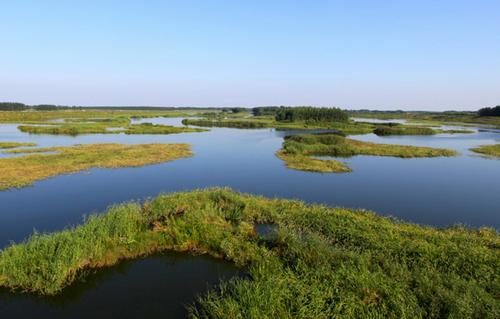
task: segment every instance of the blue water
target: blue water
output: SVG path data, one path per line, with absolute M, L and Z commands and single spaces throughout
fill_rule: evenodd
M 40 146 L 69 145 L 81 143 L 177 143 L 191 143 L 195 155 L 190 158 L 137 168 L 95 169 L 79 173 L 59 176 L 36 182 L 33 186 L 0 192 L 0 247 L 12 241 L 20 241 L 34 231 L 52 231 L 80 223 L 85 214 L 102 211 L 112 204 L 155 196 L 162 193 L 217 186 L 227 186 L 240 191 L 274 197 L 296 198 L 309 202 L 374 210 L 379 214 L 395 216 L 408 221 L 439 226 L 445 226 L 461 223 L 475 227 L 484 226 L 500 227 L 500 200 L 497 196 L 500 186 L 500 161 L 483 157 L 469 151 L 469 147 L 500 142 L 499 130 L 477 130 L 474 134 L 380 137 L 370 134 L 353 137 L 364 141 L 450 148 L 461 152 L 460 156 L 451 158 L 405 159 L 386 157 L 360 156 L 343 159 L 354 171 L 350 174 L 319 174 L 288 169 L 274 154 L 281 147 L 282 139 L 288 132 L 269 129 L 247 130 L 223 128 L 212 128 L 209 132 L 166 135 L 126 135 L 122 134 L 84 135 L 75 137 L 43 135 L 29 135 L 18 131 L 15 125 L 1 124 L 0 129 L 0 141 L 18 141 L 35 142 Z M 158 118 L 155 123 L 180 125 L 180 118 Z
M 91 143 L 190 143 L 195 153 L 193 157 L 166 163 L 135 168 L 96 169 L 69 175 L 62 175 L 36 182 L 30 187 L 0 191 L 0 249 L 13 241 L 21 241 L 35 230 L 47 232 L 58 230 L 81 223 L 84 215 L 94 212 L 102 212 L 110 205 L 132 200 L 140 200 L 163 193 L 215 186 L 228 186 L 240 191 L 274 197 L 296 198 L 312 203 L 370 209 L 384 215 L 392 215 L 404 220 L 430 225 L 445 226 L 461 223 L 476 227 L 489 226 L 500 228 L 500 160 L 485 158 L 469 151 L 469 147 L 500 142 L 500 132 L 496 130 L 475 129 L 475 134 L 380 137 L 371 134 L 352 137 L 364 141 L 450 148 L 459 151 L 461 155 L 453 158 L 405 159 L 385 157 L 359 156 L 342 159 L 354 170 L 350 174 L 322 174 L 289 170 L 274 154 L 280 148 L 285 135 L 297 133 L 267 129 L 249 130 L 214 128 L 208 132 L 167 135 L 126 135 L 122 134 L 86 135 L 76 137 L 26 134 L 18 131 L 15 124 L 0 124 L 0 141 L 34 142 L 43 147 Z M 0 317 L 31 318 L 36 316 L 55 318 L 106 318 L 117 316 L 124 318 L 147 318 L 184 317 L 186 313 L 184 305 L 191 304 L 197 294 L 203 293 L 221 279 L 237 275 L 238 271 L 231 265 L 205 257 L 167 254 L 123 263 L 98 273 L 66 289 L 60 297 L 42 298 L 29 295 L 15 294 L 0 290 Z M 158 124 L 182 125 L 179 118 L 157 118 L 137 120 Z M 0 153 L 0 157 L 13 156 Z

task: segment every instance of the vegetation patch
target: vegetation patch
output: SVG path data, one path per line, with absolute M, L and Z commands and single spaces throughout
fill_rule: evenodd
M 287 122 L 307 121 L 314 122 L 347 122 L 349 118 L 347 113 L 338 108 L 314 107 L 280 107 L 277 111 L 275 116 L 276 120 L 280 122 L 284 121 Z
M 305 130 L 324 129 L 341 131 L 346 134 L 364 134 L 371 133 L 375 127 L 373 124 L 352 122 L 328 122 L 306 121 L 296 121 L 292 122 L 282 121 L 276 121 L 274 117 L 270 116 L 257 116 L 255 117 L 242 118 L 236 119 L 215 117 L 202 119 L 185 119 L 181 122 L 185 125 L 190 125 L 206 127 L 222 127 L 248 129 L 273 128 L 280 130 Z
M 27 149 L 20 149 L 5 151 L 5 153 L 29 153 L 29 155 L 18 157 L 0 159 L 0 189 L 17 188 L 28 186 L 35 181 L 48 178 L 59 174 L 72 173 L 92 168 L 105 168 L 134 167 L 163 162 L 191 156 L 192 154 L 189 144 L 142 144 L 134 145 L 112 144 L 87 144 L 68 147 L 58 147 Z M 49 152 L 51 154 L 41 154 Z
M 367 110 L 349 111 L 349 115 L 356 117 L 363 118 L 390 119 L 404 119 L 413 122 L 424 122 L 428 124 L 442 125 L 447 124 L 478 125 L 491 125 L 496 127 L 500 127 L 500 116 L 495 116 L 492 114 L 500 108 L 497 107 L 493 108 L 485 108 L 476 112 L 469 112 L 465 111 L 461 112 L 457 111 L 437 112 L 413 111 L 371 111 Z
M 482 145 L 478 147 L 470 149 L 473 151 L 477 153 L 478 153 L 494 157 L 499 157 L 500 159 L 500 144 L 495 144 L 491 145 Z
M 351 170 L 347 165 L 342 162 L 335 160 L 318 159 L 313 157 L 299 154 L 288 153 L 283 150 L 279 150 L 276 154 L 279 158 L 283 160 L 288 168 L 298 170 L 316 172 L 329 173 L 333 173 L 350 172 Z
M 429 127 L 409 126 L 410 125 L 402 126 L 401 125 L 395 126 L 382 126 L 378 125 L 373 132 L 375 134 L 379 136 L 398 135 L 424 135 L 447 134 L 464 134 L 475 133 L 471 130 L 455 129 L 446 130 L 440 129 L 434 129 Z
M 294 135 L 285 137 L 282 149 L 276 154 L 286 162 L 288 167 L 296 169 L 320 172 L 345 172 L 350 171 L 343 163 L 333 160 L 323 160 L 312 158 L 310 156 L 323 156 L 348 157 L 359 155 L 387 156 L 404 158 L 423 157 L 454 156 L 458 154 L 455 151 L 446 149 L 389 144 L 380 144 L 360 141 L 346 138 L 342 135 L 330 134 L 320 134 Z M 331 164 L 323 163 L 327 161 L 332 161 Z
M 21 147 L 28 147 L 34 146 L 38 145 L 34 143 L 16 142 L 0 142 L 0 149 L 7 149 Z
M 10 246 L 0 252 L 0 285 L 14 290 L 50 295 L 59 293 L 88 270 L 115 264 L 122 259 L 144 255 L 163 250 L 187 251 L 193 253 L 203 253 L 229 260 L 248 270 L 250 279 L 238 278 L 221 284 L 219 288 L 202 297 L 190 309 L 190 316 L 197 318 L 496 318 L 500 315 L 500 236 L 495 230 L 487 228 L 474 230 L 458 227 L 439 229 L 401 222 L 365 211 L 304 204 L 298 201 L 271 199 L 237 193 L 227 189 L 212 189 L 185 193 L 162 195 L 143 204 L 131 203 L 111 207 L 106 213 L 89 217 L 83 225 L 54 234 L 36 234 L 23 243 Z M 255 230 L 254 223 L 271 223 L 276 226 L 276 235 L 261 238 Z
M 21 125 L 17 128 L 23 132 L 31 134 L 71 135 L 74 136 L 82 134 L 116 134 L 120 133 L 131 134 L 170 134 L 194 132 L 201 132 L 206 130 L 195 128 L 169 126 L 167 125 L 157 125 L 149 123 L 130 125 L 128 121 L 124 123 L 120 121 L 111 121 L 100 120 L 93 123 L 74 123 L 58 125 L 57 124 L 41 125 Z

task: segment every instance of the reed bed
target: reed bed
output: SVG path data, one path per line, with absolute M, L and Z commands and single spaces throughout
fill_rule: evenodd
M 90 270 L 112 265 L 122 260 L 165 250 L 183 251 L 198 254 L 207 254 L 233 262 L 249 271 L 249 279 L 239 278 L 221 283 L 220 287 L 201 297 L 189 309 L 189 316 L 196 318 L 471 318 L 498 318 L 500 314 L 500 236 L 495 230 L 487 228 L 470 229 L 460 226 L 442 229 L 411 224 L 380 216 L 368 211 L 310 205 L 297 201 L 265 198 L 237 193 L 227 189 L 208 189 L 184 193 L 164 194 L 142 204 L 130 203 L 114 206 L 101 215 L 92 215 L 80 226 L 51 234 L 35 234 L 24 242 L 10 246 L 0 252 L 0 285 L 15 291 L 51 295 L 63 292 L 64 288 L 85 275 Z M 273 236 L 260 237 L 254 229 L 255 223 L 270 223 L 275 227 Z

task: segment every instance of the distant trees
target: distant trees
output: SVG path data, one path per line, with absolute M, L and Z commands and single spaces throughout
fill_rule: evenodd
M 500 116 L 500 105 L 495 106 L 497 107 L 488 107 L 482 108 L 478 111 L 478 115 L 481 116 Z
M 327 122 L 348 122 L 348 114 L 340 109 L 338 108 L 330 108 L 322 107 L 324 108 L 306 107 L 280 107 L 277 112 L 275 117 L 277 121 L 287 121 L 291 122 L 300 121 Z
M 26 105 L 22 103 L 12 102 L 0 102 L 0 110 L 3 111 L 17 111 L 29 109 L 29 106 Z
M 62 106 L 46 104 L 34 105 L 27 105 L 22 103 L 14 102 L 0 102 L 0 111 L 21 111 L 26 110 L 49 111 L 55 110 L 76 109 L 81 109 L 81 107 L 71 106 L 73 107 L 67 106 Z
M 263 107 L 256 107 L 252 108 L 252 112 L 254 116 L 259 116 L 270 115 L 275 116 L 278 111 L 281 108 L 277 106 L 265 106 Z
M 48 111 L 64 109 L 68 109 L 70 107 L 64 106 L 59 106 L 46 104 L 43 104 L 39 105 L 34 105 L 33 108 L 34 110 L 43 111 Z

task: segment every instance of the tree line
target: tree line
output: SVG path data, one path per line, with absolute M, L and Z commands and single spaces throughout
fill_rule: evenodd
M 277 112 L 275 117 L 277 121 L 287 121 L 291 122 L 300 121 L 328 122 L 348 122 L 348 114 L 344 111 L 338 108 L 328 108 L 324 107 L 320 108 L 312 107 L 280 107 Z
M 75 109 L 80 109 L 83 107 L 69 106 L 62 106 L 47 104 L 31 105 L 27 105 L 23 103 L 13 102 L 0 102 L 0 110 L 3 111 L 12 111 L 35 110 L 43 111 L 52 110 Z
M 488 107 L 482 108 L 478 111 L 478 115 L 481 116 L 500 116 L 500 105 L 495 106 L 497 107 Z

